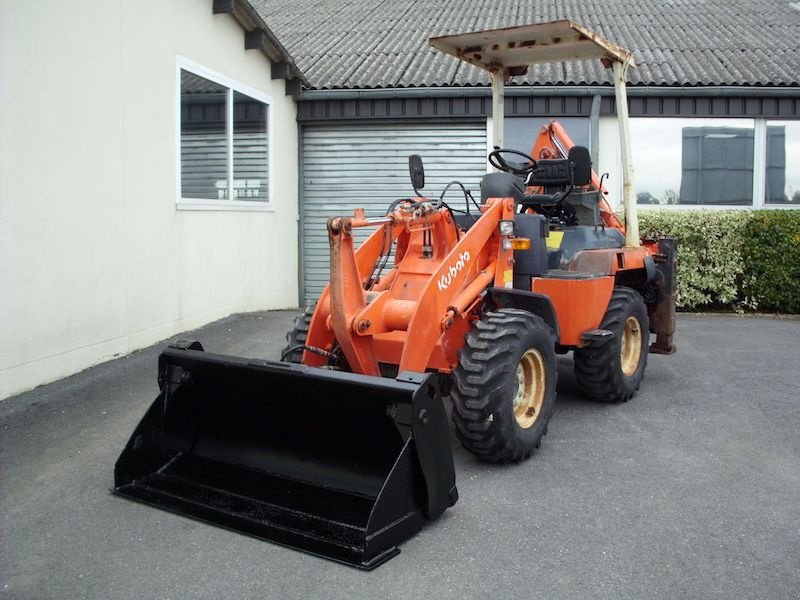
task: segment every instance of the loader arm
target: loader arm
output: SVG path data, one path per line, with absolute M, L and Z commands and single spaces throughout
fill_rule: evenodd
M 407 210 L 399 209 L 383 219 L 368 219 L 349 217 L 330 219 L 329 228 L 331 278 L 326 299 L 330 316 L 323 323 L 321 318 L 312 322 L 309 339 L 323 338 L 318 329 L 324 326 L 330 329 L 350 368 L 355 372 L 372 375 L 381 375 L 381 364 L 396 365 L 399 371 L 424 372 L 431 369 L 447 372 L 455 365 L 457 348 L 461 345 L 470 311 L 480 300 L 485 289 L 511 279 L 513 251 L 502 247 L 498 227 L 500 219 L 513 219 L 514 201 L 508 198 L 489 200 L 480 219 L 466 232 L 459 234 L 448 209 L 428 210 L 410 216 Z M 364 254 L 364 245 L 356 251 L 353 241 L 353 228 L 375 226 L 385 227 L 397 244 L 396 262 L 388 283 L 365 290 L 364 285 L 374 264 L 380 257 L 378 245 L 372 244 L 372 251 Z M 376 231 L 365 244 L 382 236 Z M 499 271 L 502 264 L 509 276 Z
M 420 296 L 415 314 L 411 320 L 408 331 L 408 340 L 414 340 L 413 345 L 406 342 L 400 362 L 400 370 L 425 372 L 437 338 L 455 324 L 455 319 L 466 319 L 468 310 L 481 296 L 485 289 L 495 281 L 499 261 L 507 260 L 507 256 L 497 256 L 504 253 L 499 242 L 498 224 L 500 220 L 513 218 L 514 203 L 512 199 L 496 200 L 489 205 L 486 211 L 473 227 L 469 229 L 429 279 Z M 490 243 L 493 236 L 497 239 Z
M 334 332 L 328 325 L 328 320 L 331 314 L 330 284 L 327 284 L 321 293 L 310 323 L 306 342 L 307 346 L 321 349 L 330 350 L 336 342 Z M 396 239 L 402 226 L 397 227 L 386 225 L 382 228 L 377 228 L 354 252 L 356 262 L 359 273 L 369 273 L 381 251 L 381 247 L 385 244 L 384 235 L 391 235 L 391 241 Z M 327 359 L 320 355 L 307 351 L 303 351 L 301 362 L 309 366 L 320 367 L 326 365 Z M 390 277 L 384 277 L 377 287 L 387 282 Z M 361 280 L 361 288 L 365 286 L 368 275 Z
M 331 218 L 328 222 L 328 230 L 330 249 L 330 274 L 331 324 L 337 340 L 350 366 L 355 372 L 367 375 L 380 376 L 380 370 L 369 340 L 354 334 L 353 327 L 364 327 L 366 321 L 355 322 L 353 316 L 361 312 L 368 305 L 364 288 L 364 276 L 360 271 L 353 244 L 352 229 L 354 220 L 350 218 Z

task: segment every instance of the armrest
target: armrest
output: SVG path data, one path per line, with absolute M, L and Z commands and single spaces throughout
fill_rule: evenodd
M 569 192 L 556 192 L 552 194 L 533 194 L 525 195 L 520 203 L 522 206 L 533 205 L 555 205 L 567 196 Z

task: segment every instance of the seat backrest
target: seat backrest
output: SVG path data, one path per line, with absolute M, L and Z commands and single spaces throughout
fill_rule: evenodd
M 586 147 L 580 146 L 574 146 L 569 150 L 568 157 L 572 168 L 573 176 L 573 185 L 578 186 L 588 185 L 591 181 L 592 173 L 592 164 L 589 151 Z
M 571 180 L 570 171 L 570 161 L 567 159 L 560 158 L 558 159 L 541 159 L 536 162 L 536 167 L 527 181 L 528 185 L 549 188 L 559 188 L 570 184 Z
M 537 161 L 536 168 L 528 179 L 528 185 L 539 186 L 546 188 L 559 188 L 572 185 L 577 186 L 583 186 L 591 182 L 591 159 L 588 149 L 582 146 L 574 146 L 569 150 L 568 158 L 550 159 L 542 159 Z

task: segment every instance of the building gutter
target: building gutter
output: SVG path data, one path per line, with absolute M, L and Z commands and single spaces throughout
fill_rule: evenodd
M 492 97 L 491 87 L 453 87 L 433 87 L 323 90 L 303 90 L 296 99 L 300 101 L 341 100 L 370 100 L 404 98 L 469 97 Z M 711 97 L 800 98 L 800 87 L 728 86 L 686 86 L 682 87 L 642 86 L 627 86 L 627 95 L 631 97 Z M 504 96 L 512 97 L 570 96 L 575 97 L 596 96 L 611 97 L 615 95 L 614 86 L 507 86 Z

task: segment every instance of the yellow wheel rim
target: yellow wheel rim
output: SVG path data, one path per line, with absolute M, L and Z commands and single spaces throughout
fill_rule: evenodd
M 641 356 L 641 349 L 642 335 L 640 323 L 636 317 L 632 316 L 626 320 L 622 337 L 620 354 L 622 371 L 627 376 L 632 376 L 635 372 L 638 366 Z
M 537 419 L 540 413 L 544 399 L 546 382 L 544 361 L 539 351 L 534 349 L 529 349 L 522 357 L 517 368 L 516 377 L 517 390 L 513 402 L 514 415 L 519 426 L 524 429 L 530 428 Z

